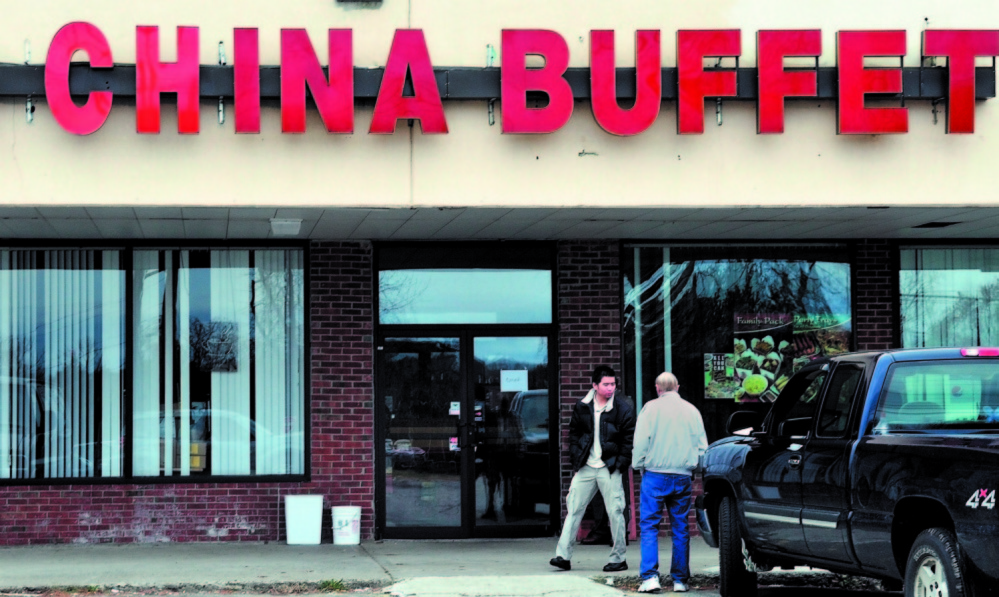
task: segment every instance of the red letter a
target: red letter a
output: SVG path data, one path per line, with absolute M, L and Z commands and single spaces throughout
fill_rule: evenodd
M 419 119 L 423 134 L 444 134 L 448 132 L 441 99 L 434 75 L 425 39 L 422 30 L 396 30 L 376 102 L 369 133 L 378 134 L 394 134 L 398 118 Z M 407 71 L 411 74 L 414 94 L 411 98 L 403 96 Z

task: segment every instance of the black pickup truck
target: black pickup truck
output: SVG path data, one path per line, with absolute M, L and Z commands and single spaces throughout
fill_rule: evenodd
M 727 426 L 733 436 L 711 444 L 703 458 L 704 492 L 696 501 L 698 525 L 706 542 L 720 551 L 720 592 L 723 597 L 743 597 L 757 594 L 757 571 L 804 566 L 880 578 L 888 590 L 903 589 L 906 596 L 969 597 L 991 593 L 999 583 L 999 511 L 996 507 L 996 491 L 999 486 L 999 348 L 944 348 L 844 354 L 807 363 L 790 379 L 764 418 L 756 412 L 736 411 Z

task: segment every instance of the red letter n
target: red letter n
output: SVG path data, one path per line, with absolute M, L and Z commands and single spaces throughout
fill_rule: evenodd
M 326 129 L 329 133 L 352 133 L 354 123 L 352 45 L 352 30 L 328 30 L 329 78 L 328 82 L 305 29 L 281 29 L 281 97 L 282 133 L 305 133 L 306 85 L 310 90 Z

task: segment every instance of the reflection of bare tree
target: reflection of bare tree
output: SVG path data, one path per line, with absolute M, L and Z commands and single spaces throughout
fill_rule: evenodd
M 818 315 L 837 314 L 834 305 L 849 305 L 849 276 L 821 271 L 824 264 L 812 261 L 766 260 L 704 260 L 665 265 L 635 288 L 626 282 L 626 292 L 629 298 L 625 314 L 625 326 L 634 325 L 636 302 L 641 306 L 643 335 L 647 332 L 654 333 L 663 327 L 663 319 L 669 312 L 673 321 L 698 321 L 698 326 L 678 326 L 673 329 L 675 343 L 684 341 L 674 334 L 696 334 L 701 337 L 698 345 L 709 345 L 704 336 L 706 331 L 716 330 L 726 342 L 730 341 L 733 313 L 780 313 Z M 669 309 L 664 309 L 664 288 L 670 288 Z M 669 283 L 664 285 L 661 280 L 669 269 Z
M 407 270 L 388 270 L 379 272 L 379 314 L 381 323 L 395 323 L 399 321 L 398 313 L 405 310 L 410 306 L 428 289 L 429 281 L 425 279 L 422 280 Z
M 698 384 L 690 382 L 703 378 L 705 353 L 731 352 L 735 329 L 735 314 L 764 314 L 801 316 L 838 323 L 848 331 L 851 299 L 849 264 L 824 259 L 818 252 L 805 250 L 797 256 L 792 247 L 742 250 L 738 247 L 722 249 L 676 250 L 666 257 L 657 249 L 642 249 L 637 271 L 628 267 L 625 274 L 624 347 L 628 391 L 638 393 L 637 380 L 632 377 L 641 364 L 641 401 L 653 398 L 653 380 L 667 362 L 696 401 Z M 719 437 L 732 404 L 708 401 L 704 405 L 709 437 Z
M 989 344 L 995 342 L 997 338 L 994 322 L 999 308 L 999 281 L 982 285 L 973 296 L 959 291 L 947 293 L 945 289 L 938 291 L 933 288 L 932 276 L 925 276 L 930 280 L 920 280 L 919 291 L 901 293 L 901 314 L 904 345 L 914 347 L 965 344 Z
M 232 322 L 222 322 L 216 321 L 204 322 L 196 318 L 191 321 L 190 336 L 192 362 L 196 364 L 201 371 L 237 371 L 237 346 L 238 342 L 236 324 Z

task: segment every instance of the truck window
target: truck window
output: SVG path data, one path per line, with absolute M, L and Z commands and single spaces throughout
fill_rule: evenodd
M 800 419 L 813 418 L 818 406 L 818 398 L 827 373 L 826 367 L 808 372 L 800 372 L 794 376 L 779 396 L 772 409 L 769 422 L 771 432 L 779 432 L 779 428 L 782 422 L 791 419 Z
M 924 362 L 896 363 L 889 371 L 874 419 L 874 433 L 883 433 L 898 430 L 999 429 L 999 359 L 976 359 Z
M 839 438 L 845 435 L 851 407 L 864 370 L 861 364 L 843 363 L 837 367 L 831 379 L 829 388 L 822 406 L 816 431 L 818 436 Z

